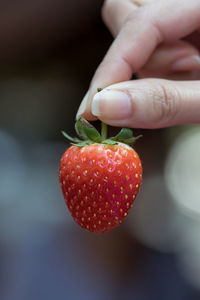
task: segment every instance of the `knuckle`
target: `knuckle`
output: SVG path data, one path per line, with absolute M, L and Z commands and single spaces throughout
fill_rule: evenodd
M 105 0 L 101 10 L 101 15 L 104 22 L 107 23 L 110 17 L 111 12 L 115 1 L 111 0 L 106 0 L 106 2 Z
M 153 32 L 151 33 L 154 37 L 155 33 L 157 36 L 157 33 L 151 23 L 148 15 L 149 13 L 146 7 L 142 6 L 136 8 L 128 14 L 125 20 L 124 24 L 128 27 L 134 29 L 137 33 L 138 28 L 143 28 L 145 23 L 147 27 L 148 28 Z
M 175 119 L 180 107 L 180 95 L 178 91 L 175 87 L 170 87 L 164 84 L 164 83 L 160 83 L 153 87 L 152 93 L 153 107 L 153 108 L 155 112 L 156 120 L 156 122 L 160 124 L 161 125 L 171 120 Z
M 134 26 L 140 24 L 144 21 L 145 21 L 146 17 L 145 12 L 143 7 L 139 7 L 135 9 L 128 14 L 126 20 L 126 24 L 132 26 Z

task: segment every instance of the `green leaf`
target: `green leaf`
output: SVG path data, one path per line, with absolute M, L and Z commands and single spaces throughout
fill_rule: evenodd
M 87 145 L 92 144 L 88 141 L 83 141 L 79 143 L 71 143 L 71 144 L 76 146 L 79 147 L 83 147 Z
M 77 121 L 75 126 L 77 134 L 82 138 L 86 140 L 87 139 L 88 141 L 88 139 L 94 142 L 100 143 L 102 140 L 102 139 L 99 133 L 94 126 L 92 126 L 89 122 L 82 118 Z
M 112 140 L 122 140 L 129 139 L 133 137 L 133 133 L 131 129 L 127 128 L 122 128 L 120 132 L 114 137 L 113 136 Z
M 103 140 L 102 139 L 98 131 L 94 128 L 84 127 L 84 131 L 89 139 L 95 142 L 99 143 Z
M 133 137 L 133 133 L 131 129 L 127 128 L 123 128 L 115 137 L 110 138 L 106 138 L 107 134 L 107 126 L 106 124 L 102 124 L 102 135 L 100 135 L 96 128 L 83 118 L 81 118 L 76 122 L 75 127 L 76 132 L 81 139 L 75 137 L 75 138 L 69 136 L 66 132 L 62 131 L 62 134 L 70 141 L 75 145 L 79 147 L 83 147 L 94 143 L 101 143 L 105 145 L 115 145 L 121 143 L 128 144 L 126 145 L 132 146 L 135 142 L 135 141 L 141 137 L 141 135 L 137 137 Z
M 138 139 L 142 137 L 142 135 L 138 135 L 140 136 L 130 138 L 128 139 L 121 139 L 117 141 L 130 145 L 131 147 Z
M 81 140 L 75 137 L 73 137 L 69 136 L 66 132 L 62 131 L 61 131 L 64 137 L 68 139 L 70 141 L 76 143 L 77 142 L 81 142 Z
M 107 139 L 102 141 L 103 144 L 115 145 L 119 142 L 115 141 L 111 140 L 113 139 Z
M 75 128 L 77 135 L 81 138 L 85 140 L 87 139 L 87 135 L 84 133 L 82 123 L 82 118 L 81 118 L 77 120 L 75 124 Z

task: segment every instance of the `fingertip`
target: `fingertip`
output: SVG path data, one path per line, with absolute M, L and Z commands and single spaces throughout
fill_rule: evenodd
M 172 71 L 184 71 L 195 70 L 199 70 L 200 68 L 200 56 L 196 54 L 190 56 L 184 57 L 176 61 L 172 64 Z
M 183 124 L 188 124 L 192 122 L 199 123 L 199 100 L 197 91 L 199 91 L 199 83 L 194 81 L 192 82 L 171 81 L 162 79 L 155 79 L 151 78 L 131 81 L 113 85 L 99 93 L 95 95 L 91 108 L 94 114 L 98 116 L 99 119 L 108 124 L 113 126 L 154 129 Z
M 122 91 L 119 89 L 109 89 L 107 88 L 102 91 L 94 95 L 92 102 L 91 107 L 92 114 L 100 118 L 103 117 L 111 120 L 122 119 L 130 117 L 130 116 L 132 112 L 131 100 L 129 94 L 126 93 L 126 91 Z
M 86 110 L 88 98 L 89 92 L 88 90 L 84 97 L 80 105 L 76 115 L 76 120 L 77 120 L 84 114 Z

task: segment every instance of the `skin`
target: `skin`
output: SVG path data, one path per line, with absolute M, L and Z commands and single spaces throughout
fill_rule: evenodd
M 181 124 L 200 123 L 200 58 L 199 54 L 200 44 L 200 0 L 136 0 L 106 0 L 102 9 L 103 20 L 115 38 L 112 44 L 95 73 L 91 82 L 89 91 L 81 103 L 77 116 L 82 116 L 90 120 L 99 119 L 113 126 L 122 126 L 146 128 L 158 128 Z M 136 80 L 130 80 L 135 72 L 140 79 Z M 96 93 L 99 87 L 104 88 L 100 93 Z

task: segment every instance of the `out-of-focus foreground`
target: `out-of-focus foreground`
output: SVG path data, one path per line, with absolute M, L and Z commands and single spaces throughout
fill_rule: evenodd
M 200 126 L 188 126 L 157 130 L 140 130 L 144 138 L 138 142 L 136 148 L 142 159 L 144 168 L 144 179 L 140 194 L 134 204 L 132 211 L 122 226 L 110 233 L 103 235 L 93 235 L 82 230 L 74 222 L 69 214 L 61 194 L 58 179 L 58 168 L 61 155 L 69 145 L 59 132 L 63 129 L 73 135 L 74 118 L 80 102 L 88 86 L 92 74 L 113 39 L 100 21 L 100 11 L 101 1 L 85 0 L 54 1 L 49 0 L 35 1 L 3 1 L 0 15 L 0 59 L 1 63 L 0 82 L 0 265 L 0 300 L 7 300 L 53 300 L 57 299 L 94 300 L 126 300 L 130 299 L 145 300 L 195 300 L 200 298 L 200 158 Z

